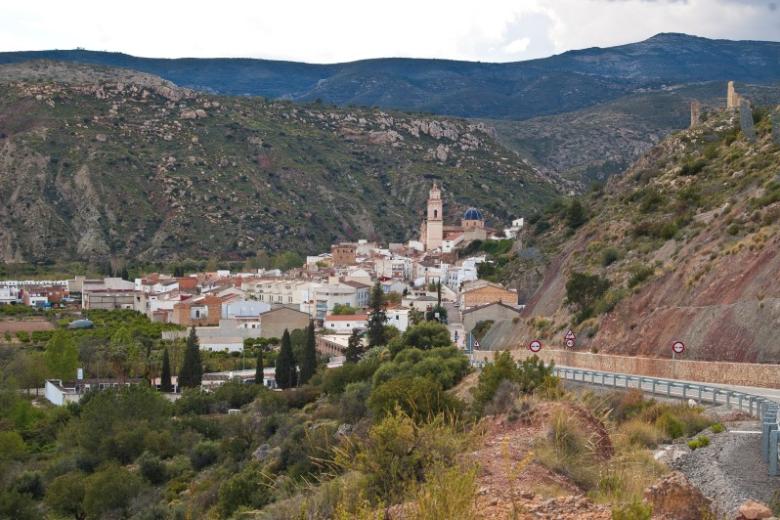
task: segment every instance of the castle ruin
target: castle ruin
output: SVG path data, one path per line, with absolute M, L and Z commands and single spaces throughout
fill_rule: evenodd
M 736 109 L 740 108 L 742 98 L 740 94 L 735 91 L 734 81 L 728 81 L 727 98 L 727 109 Z
M 696 126 L 700 123 L 701 117 L 701 112 L 702 106 L 699 100 L 693 100 L 690 107 L 691 113 L 690 127 L 692 128 Z

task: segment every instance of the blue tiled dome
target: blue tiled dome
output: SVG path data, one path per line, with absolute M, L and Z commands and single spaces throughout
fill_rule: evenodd
M 480 220 L 478 221 L 484 220 L 481 212 L 477 209 L 472 207 L 467 210 L 464 214 L 463 219 L 466 220 Z

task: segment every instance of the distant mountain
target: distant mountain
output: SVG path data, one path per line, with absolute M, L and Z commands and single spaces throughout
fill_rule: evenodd
M 635 93 L 610 101 L 571 112 L 522 120 L 486 120 L 485 122 L 496 129 L 501 142 L 522 155 L 544 171 L 553 172 L 584 185 L 594 181 L 603 181 L 611 175 L 622 173 L 638 158 L 672 132 L 690 126 L 690 101 L 699 100 L 708 112 L 725 107 L 727 84 L 723 81 L 681 85 L 648 92 Z M 769 86 L 737 83 L 737 91 L 757 106 L 770 106 L 780 104 L 780 84 Z
M 680 34 L 660 34 L 642 42 L 609 48 L 593 48 L 568 52 L 549 58 L 503 64 L 421 59 L 377 59 L 338 64 L 323 65 L 252 59 L 157 59 L 133 57 L 126 54 L 77 50 L 0 53 L 0 63 L 14 63 L 36 59 L 67 61 L 127 68 L 154 74 L 182 86 L 227 95 L 254 95 L 305 101 L 320 100 L 341 105 L 359 105 L 469 117 L 517 120 L 578 110 L 643 90 L 684 83 L 733 80 L 761 84 L 780 82 L 780 43 L 770 42 L 714 40 Z
M 251 98 L 208 95 L 180 88 L 148 74 L 89 65 L 37 62 L 0 66 L 0 262 L 94 261 L 115 256 L 149 261 L 217 256 L 232 259 L 253 257 L 257 251 L 294 250 L 302 254 L 326 250 L 333 241 L 363 238 L 401 242 L 416 236 L 428 189 L 435 179 L 444 185 L 448 220 L 456 221 L 468 206 L 480 207 L 496 226 L 544 206 L 556 196 L 556 186 L 495 140 L 492 130 L 479 122 L 360 108 L 349 109 Z

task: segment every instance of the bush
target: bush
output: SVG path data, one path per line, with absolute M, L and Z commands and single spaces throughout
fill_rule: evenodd
M 610 286 L 609 280 L 596 275 L 591 275 L 586 273 L 572 272 L 566 284 L 567 303 L 575 308 L 579 313 L 579 321 L 586 319 L 592 314 L 594 306 L 599 299 L 606 293 Z
M 684 424 L 674 415 L 670 412 L 666 411 L 657 420 L 655 424 L 662 431 L 671 439 L 676 439 L 682 437 L 684 433 Z
M 617 249 L 613 248 L 608 248 L 603 251 L 602 256 L 602 266 L 606 267 L 614 263 L 619 260 L 619 253 Z
M 644 448 L 656 448 L 664 435 L 653 425 L 647 423 L 639 419 L 634 419 L 624 424 L 621 428 L 621 432 L 625 437 L 629 444 Z
M 694 450 L 708 446 L 710 443 L 710 438 L 704 435 L 700 435 L 693 439 L 687 442 L 688 446 L 691 450 Z
M 632 288 L 642 283 L 652 276 L 655 272 L 653 268 L 648 266 L 636 266 L 631 269 L 631 275 L 628 281 L 628 287 Z
M 651 520 L 652 516 L 652 507 L 649 505 L 642 502 L 637 499 L 630 503 L 614 507 L 612 510 L 612 520 Z
M 452 414 L 458 414 L 462 408 L 462 404 L 453 396 L 443 391 L 439 383 L 423 377 L 419 377 L 393 379 L 376 387 L 371 393 L 368 403 L 368 407 L 376 417 L 380 418 L 392 413 L 397 409 L 401 410 L 407 415 L 418 422 L 428 420 L 441 413 Z
M 137 463 L 139 467 L 140 474 L 153 485 L 159 485 L 167 480 L 167 470 L 165 464 L 156 456 L 148 452 L 145 452 L 138 458 Z
M 366 440 L 336 450 L 336 463 L 344 469 L 359 471 L 365 475 L 369 497 L 388 503 L 401 499 L 409 489 L 410 484 L 421 482 L 432 468 L 453 466 L 458 456 L 466 449 L 469 438 L 457 431 L 452 423 L 440 416 L 429 422 L 420 425 L 401 411 L 386 417 L 370 429 Z
M 694 161 L 689 160 L 681 167 L 680 175 L 687 176 L 693 176 L 698 174 L 705 168 L 707 163 L 704 159 L 698 159 Z
M 417 492 L 414 501 L 415 509 L 413 518 L 418 520 L 441 519 L 466 519 L 475 517 L 475 512 L 477 485 L 477 475 L 476 468 L 448 467 L 438 466 L 428 472 L 424 483 Z
M 567 476 L 577 485 L 585 490 L 590 490 L 596 487 L 599 481 L 598 466 L 598 460 L 594 451 L 596 444 L 583 430 L 582 426 L 570 415 L 561 409 L 551 420 L 546 439 L 537 446 L 536 454 L 540 463 L 552 470 Z
M 392 361 L 383 363 L 374 374 L 373 381 L 375 387 L 394 378 L 411 377 L 422 377 L 430 379 L 440 384 L 443 389 L 449 389 L 459 382 L 469 371 L 469 359 L 458 349 L 454 347 L 444 347 L 427 350 L 422 350 L 415 348 L 408 348 L 398 353 Z
M 270 496 L 269 485 L 261 470 L 251 463 L 240 472 L 234 475 L 222 484 L 219 489 L 218 508 L 222 518 L 228 518 L 238 507 L 249 507 L 257 510 L 270 502 Z
M 551 385 L 555 383 L 553 375 L 553 364 L 545 365 L 543 361 L 535 355 L 526 359 L 518 366 L 508 351 L 497 353 L 494 361 L 483 368 L 480 374 L 477 386 L 471 390 L 474 397 L 474 405 L 478 411 L 482 412 L 487 404 L 492 401 L 503 381 L 508 381 L 517 385 L 520 393 L 529 393 L 545 385 Z
M 216 462 L 219 457 L 219 446 L 216 442 L 210 441 L 202 441 L 195 446 L 191 452 L 190 459 L 193 468 L 199 471 L 204 468 Z
M 711 429 L 712 433 L 716 434 L 721 433 L 725 431 L 725 427 L 720 423 L 716 423 L 711 426 Z
M 107 517 L 111 514 L 120 517 L 125 517 L 131 502 L 141 491 L 142 483 L 138 477 L 124 468 L 116 466 L 109 466 L 91 475 L 85 480 L 84 509 L 88 518 L 102 518 Z

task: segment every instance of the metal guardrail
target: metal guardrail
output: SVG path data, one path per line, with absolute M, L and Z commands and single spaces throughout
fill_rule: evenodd
M 720 387 L 703 384 L 690 383 L 658 378 L 554 366 L 554 373 L 561 379 L 588 384 L 625 389 L 636 389 L 656 395 L 660 395 L 672 398 L 695 399 L 699 402 L 709 402 L 715 404 L 722 404 L 739 409 L 762 420 L 761 449 L 764 460 L 769 465 L 768 472 L 770 476 L 780 476 L 780 449 L 780 417 L 778 413 L 778 403 L 764 397 Z

